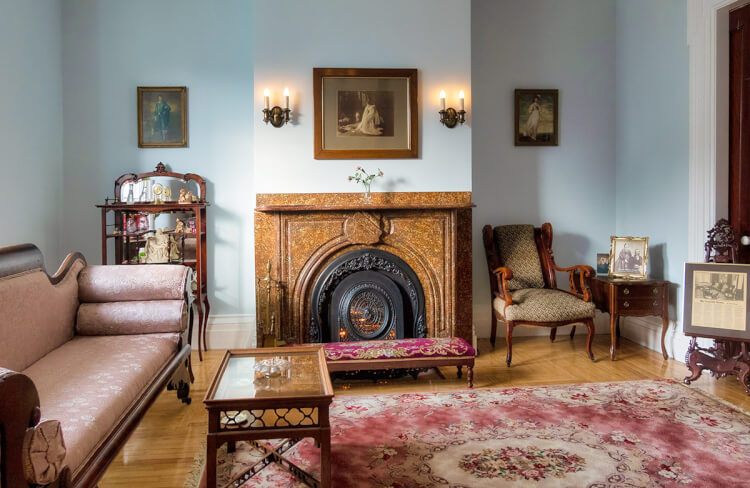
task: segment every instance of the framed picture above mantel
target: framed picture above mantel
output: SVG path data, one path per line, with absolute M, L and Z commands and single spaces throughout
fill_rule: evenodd
M 314 107 L 314 159 L 402 159 L 418 157 L 418 144 L 417 69 L 410 69 L 313 68 Z

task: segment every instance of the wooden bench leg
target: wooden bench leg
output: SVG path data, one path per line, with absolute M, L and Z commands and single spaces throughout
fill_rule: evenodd
M 473 388 L 473 366 L 468 366 L 467 369 L 468 388 Z
M 457 366 L 457 377 L 459 380 L 462 376 L 462 366 Z

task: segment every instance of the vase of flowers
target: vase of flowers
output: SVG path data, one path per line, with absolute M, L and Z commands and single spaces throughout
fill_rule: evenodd
M 371 203 L 371 185 L 374 179 L 378 177 L 382 177 L 384 175 L 383 171 L 378 168 L 378 172 L 370 174 L 360 166 L 356 166 L 354 175 L 348 177 L 348 181 L 354 181 L 363 185 L 364 191 L 364 199 L 366 203 Z

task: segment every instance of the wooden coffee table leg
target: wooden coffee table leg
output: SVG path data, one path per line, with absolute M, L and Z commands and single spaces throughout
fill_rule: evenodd
M 667 331 L 669 327 L 669 319 L 667 315 L 662 316 L 662 320 L 663 324 L 662 325 L 661 342 L 661 346 L 663 357 L 665 360 L 669 358 L 665 345 L 665 336 Z
M 216 472 L 217 454 L 216 437 L 211 434 L 207 435 L 206 452 L 206 488 L 212 488 L 216 487 Z
M 324 428 L 321 432 L 321 438 L 320 442 L 321 448 L 321 488 L 329 488 L 331 485 L 331 449 L 330 428 Z

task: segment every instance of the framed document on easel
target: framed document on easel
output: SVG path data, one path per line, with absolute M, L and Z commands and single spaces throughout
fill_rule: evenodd
M 718 263 L 685 263 L 685 286 L 683 328 L 685 335 L 692 337 L 686 358 L 686 363 L 692 374 L 683 380 L 688 384 L 697 379 L 706 368 L 719 377 L 735 373 L 749 394 L 750 359 L 747 352 L 747 344 L 750 340 L 750 309 L 748 287 L 750 280 L 750 265 Z M 697 345 L 697 337 L 717 339 L 715 347 L 703 348 Z

